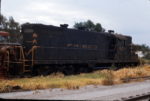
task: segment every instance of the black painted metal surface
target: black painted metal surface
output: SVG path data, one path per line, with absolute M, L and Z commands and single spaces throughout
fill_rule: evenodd
M 132 50 L 132 39 L 131 37 L 117 34 L 113 34 L 104 32 L 100 33 L 96 32 L 92 32 L 81 30 L 69 29 L 65 27 L 58 27 L 49 25 L 35 24 L 26 24 L 22 26 L 22 31 L 24 38 L 23 44 L 25 47 L 25 51 L 28 52 L 31 50 L 32 46 L 39 46 L 34 52 L 34 57 L 35 63 L 40 64 L 51 64 L 51 61 L 55 61 L 55 63 L 59 64 L 60 62 L 58 61 L 65 61 L 61 63 L 63 64 L 68 63 L 69 60 L 70 64 L 75 64 L 77 60 L 84 64 L 92 60 L 92 64 L 98 64 L 102 63 L 99 61 L 103 61 L 106 63 L 111 61 L 111 63 L 129 63 L 127 64 L 134 63 L 138 63 L 138 59 L 134 52 Z M 31 54 L 26 56 L 29 59 L 33 58 Z

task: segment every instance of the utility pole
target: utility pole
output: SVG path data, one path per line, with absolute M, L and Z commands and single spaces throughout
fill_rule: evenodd
M 0 1 L 0 16 L 1 14 L 1 0 Z
M 0 30 L 2 26 L 2 19 L 1 8 L 1 0 L 0 1 Z

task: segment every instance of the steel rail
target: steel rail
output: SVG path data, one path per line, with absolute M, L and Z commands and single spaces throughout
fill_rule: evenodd
M 150 76 L 142 76 L 144 77 L 139 77 L 127 78 L 121 79 L 122 81 L 127 82 L 134 80 L 141 80 L 139 79 L 149 80 L 150 78 Z
M 145 100 L 146 98 L 146 101 L 150 101 L 150 92 L 146 93 L 144 93 L 140 95 L 132 96 L 131 96 L 127 98 L 122 98 L 122 101 L 136 101 Z

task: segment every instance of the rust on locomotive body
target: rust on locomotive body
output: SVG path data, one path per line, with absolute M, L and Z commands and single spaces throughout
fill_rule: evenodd
M 9 34 L 8 32 L 4 32 L 0 31 L 0 78 L 4 78 L 6 76 L 7 70 L 8 69 L 6 65 L 6 61 L 5 63 L 7 57 L 8 51 L 7 50 L 10 46 L 9 45 L 5 45 L 6 40 L 7 41 Z

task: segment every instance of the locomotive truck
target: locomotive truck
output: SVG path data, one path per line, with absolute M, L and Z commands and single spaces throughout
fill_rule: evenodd
M 21 75 L 27 73 L 38 75 L 45 75 L 54 72 L 63 72 L 64 74 L 68 74 L 84 72 L 90 71 L 97 68 L 108 68 L 114 65 L 119 68 L 125 66 L 130 66 L 134 65 L 135 66 L 139 64 L 139 60 L 137 56 L 132 48 L 132 38 L 129 36 L 127 36 L 110 32 L 102 32 L 86 31 L 82 29 L 71 29 L 67 27 L 69 25 L 64 24 L 59 27 L 50 25 L 36 24 L 23 24 L 22 27 L 21 32 L 23 36 L 23 40 L 22 43 L 10 43 L 4 42 L 0 44 L 0 70 L 1 74 L 10 75 Z M 1 34 L 1 37 L 4 37 L 4 35 Z M 6 38 L 9 35 L 5 35 Z

